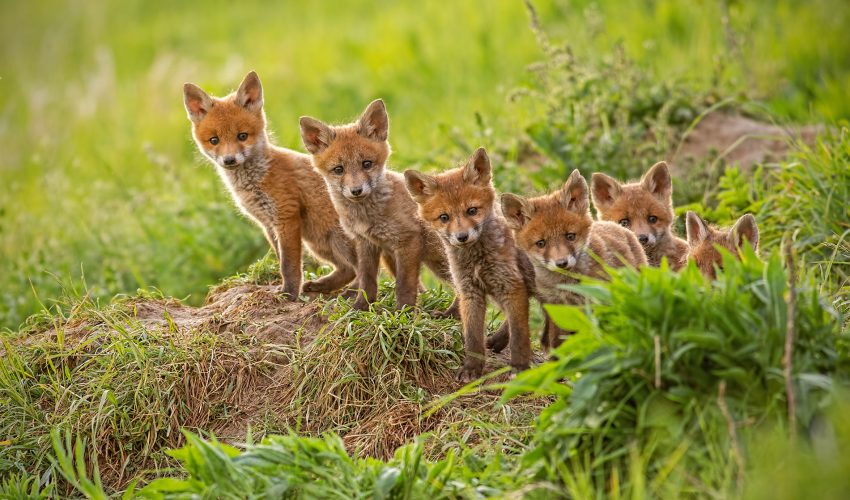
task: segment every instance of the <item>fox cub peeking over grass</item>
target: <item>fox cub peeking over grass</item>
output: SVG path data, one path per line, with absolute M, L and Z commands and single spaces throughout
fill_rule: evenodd
M 718 247 L 724 248 L 740 259 L 740 250 L 746 240 L 754 251 L 758 251 L 759 232 L 755 218 L 750 214 L 746 214 L 738 219 L 730 229 L 716 229 L 708 226 L 704 220 L 692 211 L 687 211 L 686 219 L 687 240 L 690 248 L 688 259 L 694 261 L 703 275 L 712 280 L 716 278 L 716 269 L 722 269 L 723 261 Z
M 501 196 L 502 212 L 515 235 L 517 244 L 529 257 L 535 268 L 535 287 L 537 296 L 543 303 L 558 304 L 579 304 L 581 299 L 575 294 L 562 289 L 561 285 L 577 283 L 580 275 L 603 279 L 607 276 L 605 266 L 613 267 L 646 265 L 647 260 L 643 249 L 634 233 L 619 225 L 608 221 L 595 221 L 591 218 L 587 182 L 578 170 L 574 170 L 560 190 L 548 195 L 528 199 L 514 194 L 506 193 Z M 555 325 L 546 314 L 541 343 L 545 349 L 557 347 L 566 333 Z
M 670 269 L 680 270 L 685 264 L 689 248 L 686 241 L 673 235 L 671 228 L 675 218 L 672 202 L 672 182 L 668 167 L 665 162 L 659 162 L 649 169 L 639 182 L 624 184 L 602 173 L 593 173 L 591 182 L 593 203 L 597 211 L 597 219 L 618 223 L 634 232 L 645 250 L 648 263 L 655 267 L 659 266 L 663 257 L 667 258 Z
M 260 226 L 279 260 L 285 295 L 295 300 L 302 290 L 301 242 L 303 238 L 312 253 L 336 266 L 331 274 L 317 280 L 304 283 L 303 292 L 329 293 L 342 287 L 355 278 L 356 255 L 353 242 L 343 231 L 323 180 L 314 172 L 308 155 L 270 145 L 267 133 L 261 82 L 255 72 L 249 72 L 237 91 L 223 98 L 211 97 L 191 82 L 184 85 L 184 103 L 192 124 L 193 136 L 200 151 L 212 161 L 242 212 Z
M 495 191 L 491 181 L 491 165 L 485 150 L 480 147 L 464 166 L 432 177 L 410 169 L 405 172 L 408 190 L 419 205 L 419 215 L 439 233 L 448 254 L 454 286 L 460 298 L 461 317 L 464 331 L 465 357 L 457 378 L 465 382 L 481 376 L 485 365 L 485 315 L 488 296 L 492 297 L 506 314 L 509 331 L 511 366 L 518 371 L 528 368 L 531 357 L 528 317 L 529 299 L 533 292 L 533 268 L 527 257 L 516 247 L 513 236 L 505 221 L 494 208 Z
M 300 119 L 302 140 L 312 156 L 313 167 L 324 178 L 345 230 L 356 242 L 360 294 L 353 305 L 358 309 L 367 309 L 369 302 L 375 300 L 377 293 L 377 278 L 381 253 L 395 263 L 390 266 L 396 276 L 397 306 L 415 306 L 419 289 L 420 270 L 422 262 L 441 279 L 450 282 L 451 276 L 445 252 L 436 233 L 417 215 L 416 204 L 406 190 L 402 175 L 385 167 L 392 150 L 388 142 L 389 120 L 384 103 L 380 99 L 372 102 L 356 122 L 340 126 L 329 126 L 314 118 L 304 117 Z M 455 304 L 446 314 L 456 314 Z

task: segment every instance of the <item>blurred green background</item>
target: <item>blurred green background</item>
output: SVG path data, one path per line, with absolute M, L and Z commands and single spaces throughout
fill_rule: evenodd
M 248 70 L 255 69 L 263 80 L 268 119 L 279 145 L 302 150 L 296 119 L 306 113 L 332 122 L 353 119 L 372 98 L 384 97 L 390 113 L 395 168 L 435 168 L 463 158 L 471 147 L 518 149 L 529 126 L 550 110 L 538 99 L 509 99 L 515 89 L 536 85 L 528 66 L 545 57 L 522 0 L 241 2 L 45 1 L 4 3 L 0 27 L 0 195 L 0 326 L 12 328 L 66 292 L 102 297 L 150 286 L 198 304 L 209 285 L 246 267 L 267 251 L 261 233 L 237 213 L 213 169 L 197 155 L 182 104 L 182 82 L 191 81 L 219 96 L 235 88 Z M 533 1 L 550 39 L 569 43 L 577 55 L 591 61 L 605 57 L 621 45 L 649 81 L 681 80 L 697 91 L 713 91 L 761 103 L 778 119 L 793 122 L 830 122 L 850 117 L 850 8 L 845 0 L 735 2 L 699 0 L 587 1 Z M 543 185 L 563 170 L 546 162 L 533 173 Z

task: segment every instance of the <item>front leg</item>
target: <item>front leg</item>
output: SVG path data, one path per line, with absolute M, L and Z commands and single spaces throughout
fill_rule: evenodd
M 525 287 L 520 284 L 502 300 L 503 310 L 507 316 L 506 320 L 510 326 L 510 334 L 509 343 L 511 358 L 510 364 L 517 371 L 525 370 L 529 367 L 531 359 L 531 349 L 528 317 L 529 313 L 529 304 L 528 293 Z
M 377 278 L 379 269 L 380 257 L 381 252 L 379 247 L 362 237 L 356 237 L 357 261 L 357 280 L 360 291 L 353 305 L 354 308 L 360 310 L 367 310 L 370 302 L 374 301 L 377 296 Z
M 465 355 L 463 364 L 459 371 L 457 376 L 460 381 L 466 383 L 481 376 L 485 365 L 485 354 L 484 347 L 485 327 L 486 297 L 482 291 L 478 290 L 461 291 L 461 317 L 463 325 Z
M 280 271 L 283 281 L 284 293 L 288 299 L 295 300 L 299 297 L 301 287 L 302 273 L 301 259 L 302 251 L 300 219 L 296 217 L 286 219 L 285 223 L 279 223 L 276 228 L 275 235 L 278 243 L 280 260 Z
M 405 306 L 415 307 L 418 293 L 420 268 L 421 268 L 422 244 L 418 239 L 415 238 L 395 251 L 395 259 L 397 275 L 396 278 L 396 285 L 397 307 L 401 308 Z

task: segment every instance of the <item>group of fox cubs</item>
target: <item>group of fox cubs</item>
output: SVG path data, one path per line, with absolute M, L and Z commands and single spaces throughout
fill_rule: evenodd
M 693 212 L 686 213 L 687 242 L 670 231 L 674 220 L 671 176 L 664 161 L 650 168 L 639 182 L 624 184 L 602 173 L 593 173 L 590 187 L 578 170 L 574 170 L 561 188 L 547 195 L 531 198 L 507 193 L 496 196 L 488 153 L 480 147 L 464 165 L 433 176 L 410 169 L 402 174 L 387 169 L 389 120 L 383 100 L 374 100 L 354 123 L 332 126 L 310 117 L 300 118 L 301 137 L 309 155 L 271 145 L 266 130 L 262 86 L 255 71 L 247 75 L 236 92 L 222 98 L 212 97 L 194 84 L 184 84 L 184 101 L 197 146 L 214 164 L 240 209 L 260 226 L 278 258 L 285 296 L 296 298 L 302 293 L 330 293 L 344 288 L 356 278 L 354 308 L 365 310 L 376 297 L 380 261 L 396 279 L 397 306 L 415 306 L 420 287 L 419 275 L 422 263 L 456 290 L 456 300 L 442 315 L 462 318 L 466 356 L 457 377 L 464 381 L 480 377 L 485 365 L 485 313 L 488 295 L 503 309 L 507 320 L 486 342 L 495 353 L 510 345 L 510 365 L 519 371 L 528 367 L 532 356 L 528 320 L 530 297 L 542 303 L 576 303 L 581 299 L 561 287 L 585 276 L 605 279 L 605 267 L 659 265 L 665 257 L 673 270 L 681 269 L 689 258 L 710 278 L 722 262 L 718 246 L 736 253 L 746 239 L 754 249 L 758 244 L 758 229 L 753 215 L 745 215 L 729 230 L 711 228 Z M 302 240 L 314 255 L 334 266 L 332 274 L 302 284 Z M 541 343 L 546 348 L 558 346 L 565 333 L 546 317 Z M 599 220 L 590 217 L 591 198 Z

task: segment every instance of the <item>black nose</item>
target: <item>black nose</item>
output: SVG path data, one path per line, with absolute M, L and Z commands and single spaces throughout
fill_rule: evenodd
M 559 268 L 563 269 L 568 267 L 568 261 L 567 259 L 564 259 L 556 261 L 556 266 Z
M 236 164 L 236 158 L 233 156 L 229 156 L 224 158 L 224 164 L 228 166 L 231 166 Z
M 456 236 L 457 240 L 462 243 L 467 241 L 469 236 L 468 235 L 467 233 L 461 233 Z
M 646 235 L 639 235 L 638 238 L 640 243 L 642 244 L 646 244 L 649 240 L 648 236 Z
M 350 189 L 350 193 L 354 196 L 359 196 L 363 191 L 363 189 L 361 188 L 358 188 L 354 189 Z

